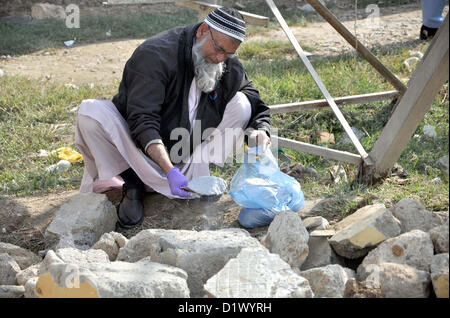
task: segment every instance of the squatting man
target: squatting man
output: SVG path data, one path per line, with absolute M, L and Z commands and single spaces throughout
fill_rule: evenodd
M 144 215 L 143 198 L 145 191 L 156 191 L 170 198 L 190 199 L 191 194 L 183 189 L 192 178 L 209 175 L 209 162 L 222 167 L 227 157 L 237 150 L 245 140 L 250 146 L 260 146 L 264 148 L 270 145 L 270 116 L 269 109 L 250 80 L 236 56 L 236 51 L 245 38 L 246 28 L 243 18 L 237 10 L 223 7 L 210 13 L 205 20 L 193 26 L 173 28 L 151 37 L 141 44 L 126 63 L 118 93 L 110 100 L 91 99 L 82 101 L 78 109 L 75 142 L 84 158 L 85 168 L 79 192 L 103 192 L 116 187 L 122 187 L 123 193 L 121 201 L 117 208 L 118 224 L 125 229 L 140 225 Z M 239 132 L 231 138 L 225 132 L 230 129 Z M 194 130 L 200 131 L 201 138 L 191 138 Z

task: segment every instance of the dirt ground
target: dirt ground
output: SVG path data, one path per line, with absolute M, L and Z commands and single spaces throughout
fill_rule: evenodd
M 0 60 L 0 68 L 7 74 L 16 74 L 39 79 L 77 84 L 109 84 L 115 80 L 120 80 L 125 63 L 135 49 L 144 39 L 82 45 L 75 44 L 73 47 L 37 52 L 31 54 Z M 237 217 L 240 208 L 234 203 L 229 195 L 224 195 L 216 202 L 196 200 L 187 201 L 181 200 L 170 200 L 158 194 L 148 194 L 145 200 L 146 210 L 145 222 L 139 228 L 121 232 L 129 237 L 146 228 L 184 229 L 191 230 L 213 229 L 231 227 L 239 227 Z M 37 252 L 45 248 L 44 231 L 55 215 L 59 207 L 71 196 L 75 195 L 78 191 L 67 191 L 61 193 L 23 197 L 0 197 L 0 241 L 15 244 Z M 420 7 L 416 4 L 381 9 L 380 27 L 376 28 L 366 19 L 358 19 L 356 33 L 361 42 L 370 47 L 378 45 L 403 45 L 417 41 L 422 19 Z M 320 56 L 336 55 L 351 48 L 326 22 L 308 23 L 307 27 L 297 27 L 291 28 L 301 44 L 314 48 L 313 55 Z M 282 31 L 268 30 L 267 32 L 250 37 L 247 41 L 254 41 L 264 39 L 286 39 Z M 355 31 L 355 22 L 351 19 L 355 11 L 344 10 L 338 16 L 350 30 Z M 118 204 L 121 195 L 120 191 L 111 191 L 107 195 L 114 204 Z M 263 234 L 266 228 L 248 231 L 256 238 Z M 309 208 L 316 202 L 318 198 L 306 201 Z M 367 16 L 362 9 L 361 14 Z
M 124 65 L 135 49 L 135 48 L 146 39 L 135 39 L 83 45 L 76 44 L 72 47 L 38 51 L 31 54 L 0 60 L 0 68 L 7 74 L 17 74 L 47 81 L 48 80 L 78 85 L 83 84 L 109 84 L 121 78 Z M 359 10 L 358 16 L 362 18 L 354 22 L 354 10 L 335 10 L 338 17 L 348 29 L 352 31 L 363 44 L 369 47 L 393 45 L 407 45 L 417 41 L 422 20 L 422 13 L 418 4 L 409 4 L 404 6 L 381 8 L 381 15 L 378 25 L 368 18 L 363 8 Z M 314 49 L 313 54 L 320 57 L 337 55 L 354 49 L 327 23 L 323 22 L 309 23 L 304 27 L 293 27 L 292 31 L 300 43 Z M 272 39 L 288 41 L 281 29 L 279 30 L 271 30 L 249 37 L 247 41 L 255 41 Z

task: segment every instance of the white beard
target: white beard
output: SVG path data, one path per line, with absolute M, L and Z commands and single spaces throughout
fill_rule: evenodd
M 215 64 L 207 62 L 203 55 L 201 50 L 204 44 L 205 44 L 209 37 L 207 36 L 198 42 L 194 43 L 192 50 L 192 57 L 194 65 L 194 72 L 196 80 L 196 85 L 202 92 L 209 93 L 213 91 L 225 70 L 225 63 L 223 62 Z

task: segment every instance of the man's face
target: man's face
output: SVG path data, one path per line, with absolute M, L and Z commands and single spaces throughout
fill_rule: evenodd
M 200 35 L 196 37 L 199 39 L 203 39 L 205 37 L 210 37 L 203 46 L 202 49 L 202 53 L 206 61 L 209 63 L 217 64 L 225 61 L 234 54 L 239 47 L 240 43 L 235 41 L 228 36 L 209 27 L 209 26 L 205 24 L 201 26 Z

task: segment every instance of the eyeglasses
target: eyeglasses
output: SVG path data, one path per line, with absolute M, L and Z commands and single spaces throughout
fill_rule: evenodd
M 218 46 L 214 39 L 211 29 L 210 27 L 209 29 L 213 45 L 214 48 L 216 52 L 220 54 L 228 56 L 226 57 L 229 58 L 233 58 L 238 56 L 237 52 L 235 53 L 227 53 L 222 47 Z

